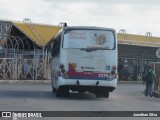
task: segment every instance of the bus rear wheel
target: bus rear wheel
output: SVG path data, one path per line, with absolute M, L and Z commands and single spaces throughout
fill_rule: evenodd
M 68 97 L 69 95 L 69 89 L 67 88 L 60 87 L 56 92 L 56 97 Z
M 105 92 L 103 96 L 105 97 L 103 98 L 109 98 L 109 92 Z
M 96 93 L 95 91 L 96 98 L 109 98 L 109 92 L 107 91 L 108 92 L 101 91 L 97 91 Z

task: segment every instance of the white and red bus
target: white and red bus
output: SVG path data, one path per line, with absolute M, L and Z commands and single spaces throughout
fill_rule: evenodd
M 53 92 L 55 92 L 57 96 L 68 96 L 70 91 L 76 91 L 81 93 L 86 92 L 92 93 L 96 95 L 96 97 L 104 97 L 109 98 L 109 92 L 112 92 L 116 88 L 117 84 L 117 44 L 116 33 L 114 29 L 98 27 L 71 27 L 65 26 L 56 36 L 53 41 L 51 50 L 52 58 L 52 84 Z

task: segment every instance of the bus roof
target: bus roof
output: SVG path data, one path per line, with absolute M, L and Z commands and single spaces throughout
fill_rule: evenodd
M 92 26 L 67 26 L 63 28 L 66 29 L 87 29 L 92 30 L 90 29 L 99 30 L 108 30 L 115 31 L 115 29 L 111 28 L 100 27 Z

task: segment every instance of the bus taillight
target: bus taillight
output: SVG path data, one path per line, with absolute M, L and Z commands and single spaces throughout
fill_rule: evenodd
M 67 73 L 63 73 L 60 75 L 64 78 L 68 78 L 68 77 Z
M 117 78 L 117 72 L 116 74 L 117 67 L 115 66 L 113 66 L 111 72 L 110 76 L 109 74 L 109 79 L 111 80 Z
M 111 74 L 114 75 L 115 75 L 115 71 L 111 71 Z
M 61 69 L 61 73 L 65 73 L 65 69 Z
M 64 67 L 64 65 L 61 64 L 60 67 L 62 70 Z
M 111 74 L 114 75 L 116 74 L 117 67 L 115 66 L 113 66 L 112 69 Z
M 115 67 L 114 65 L 112 68 L 113 71 L 116 71 L 117 69 L 116 65 Z
M 61 77 L 66 78 L 68 78 L 68 76 L 65 69 L 64 70 L 64 65 L 61 64 L 59 67 L 60 67 L 60 73 Z

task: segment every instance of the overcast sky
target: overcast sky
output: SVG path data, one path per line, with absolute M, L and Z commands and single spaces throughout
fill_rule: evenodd
M 57 25 L 61 22 L 67 22 L 71 26 L 81 25 L 86 26 L 96 26 L 114 28 L 118 33 L 120 29 L 126 29 L 127 33 L 144 35 L 147 32 L 151 32 L 153 36 L 157 36 L 160 37 L 160 25 L 159 27 L 160 19 L 160 0 L 0 0 L 0 19 L 23 21 L 24 18 L 30 18 L 32 22 L 48 24 Z

